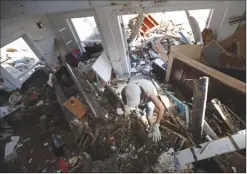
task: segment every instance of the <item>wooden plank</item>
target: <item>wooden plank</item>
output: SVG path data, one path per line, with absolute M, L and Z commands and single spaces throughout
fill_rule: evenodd
M 202 148 L 194 147 L 189 148 L 173 153 L 174 154 L 174 158 L 169 158 L 170 161 L 165 161 L 169 164 L 176 164 L 176 169 L 182 169 L 185 165 L 193 162 L 198 161 L 217 156 L 223 154 L 234 152 L 237 150 L 244 149 L 246 148 L 246 130 L 243 130 L 235 134 L 230 137 L 226 137 L 208 142 L 200 144 Z M 165 152 L 166 154 L 169 152 Z M 204 149 L 203 151 L 201 150 Z
M 180 53 L 185 55 L 186 56 L 192 58 L 190 59 L 200 60 L 201 58 L 201 53 L 203 46 L 204 45 L 191 45 L 187 44 L 189 45 L 177 45 L 171 46 L 171 51 L 179 52 Z
M 164 38 L 159 38 L 155 40 L 154 41 L 154 45 L 155 49 L 161 56 L 164 61 L 167 62 L 169 59 L 162 44 L 161 45 L 161 40 Z
M 217 135 L 212 129 L 206 121 L 204 123 L 203 130 L 206 135 L 210 136 L 210 138 L 212 138 L 214 140 L 218 139 L 218 136 Z
M 186 123 L 186 128 L 189 129 L 189 127 L 191 120 L 190 122 L 191 118 L 190 115 L 190 111 L 188 105 L 185 105 L 185 109 Z
M 241 92 L 245 94 L 246 92 L 246 83 L 243 82 L 225 74 L 218 71 L 212 68 L 188 57 L 183 55 L 183 54 L 176 52 L 172 52 L 173 56 L 173 59 L 177 59 L 194 68 L 217 80 L 224 84 Z M 172 65 L 170 65 L 171 66 L 169 70 L 169 63 L 168 61 L 167 75 L 166 78 L 167 83 L 169 81 L 170 73 L 169 71 L 171 71 Z M 173 60 L 171 60 L 170 64 L 172 64 Z
M 145 15 L 142 13 L 141 13 L 136 17 L 136 21 L 134 25 L 131 30 L 131 34 L 128 39 L 127 42 L 130 43 L 133 41 L 138 34 L 142 25 Z
M 201 153 L 202 149 L 194 147 L 193 148 L 196 157 L 198 161 L 219 155 L 231 152 L 238 150 L 232 142 L 229 137 L 225 137 L 220 139 L 209 142 L 208 142 L 201 144 L 201 147 L 204 147 L 208 144 L 207 148 Z M 177 157 L 179 162 L 181 165 L 182 166 L 189 163 L 194 162 L 195 160 L 192 153 L 190 148 L 184 150 L 179 152 Z M 231 136 L 234 141 L 237 145 L 239 149 L 244 149 L 246 144 L 245 141 L 246 140 L 245 133 L 247 131 L 243 130 L 237 134 Z
M 241 41 L 236 43 L 237 51 L 237 55 L 240 59 L 241 58 L 245 59 L 246 57 L 246 42 L 245 41 Z
M 198 81 L 194 81 L 193 86 L 193 93 L 192 112 L 192 120 L 191 129 L 193 137 L 197 140 L 200 141 L 202 136 L 204 122 L 206 107 L 207 98 L 208 88 L 209 78 L 207 77 L 201 77 Z
M 235 132 L 238 130 L 230 123 L 230 119 L 229 121 L 228 119 L 223 112 L 221 108 L 220 103 L 216 98 L 215 98 L 211 100 L 211 102 L 219 113 L 223 120 L 229 128 L 233 134 Z
M 174 58 L 173 53 L 170 53 L 169 56 L 167 69 L 166 74 L 165 80 L 168 84 L 170 78 L 170 74 L 172 69 L 172 66 Z

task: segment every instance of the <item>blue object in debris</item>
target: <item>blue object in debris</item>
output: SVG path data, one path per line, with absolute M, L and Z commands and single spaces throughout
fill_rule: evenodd
M 172 100 L 172 101 L 176 106 L 176 107 L 178 110 L 180 114 L 180 116 L 185 117 L 185 107 L 186 105 L 170 93 L 171 92 L 164 91 L 168 98 Z
M 52 135 L 52 147 L 54 152 L 57 158 L 58 157 L 64 156 L 64 152 L 63 147 L 65 143 L 64 142 L 60 137 L 56 135 Z
M 52 135 L 52 139 L 54 144 L 56 148 L 61 148 L 64 144 L 63 140 L 56 135 Z
M 167 70 L 167 67 L 168 65 L 169 64 L 165 63 L 161 66 L 166 70 Z
M 182 32 L 178 32 L 180 35 L 181 36 L 180 39 L 183 43 L 189 44 L 189 42 Z

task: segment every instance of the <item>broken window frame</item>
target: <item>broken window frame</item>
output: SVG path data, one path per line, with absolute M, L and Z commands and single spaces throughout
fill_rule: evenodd
M 90 11 L 82 11 L 80 12 L 74 12 L 68 13 L 64 15 L 63 15 L 66 20 L 68 27 L 69 27 L 72 34 L 81 52 L 86 52 L 84 48 L 81 43 L 80 37 L 79 36 L 71 19 L 74 18 L 81 18 L 90 17 L 94 17 L 94 18 L 97 28 L 98 29 L 101 40 L 101 44 L 103 45 L 103 48 L 105 48 L 104 45 L 105 45 L 100 29 L 97 17 L 95 13 L 96 12 Z
M 21 38 L 36 57 L 33 57 L 35 60 L 29 67 L 26 71 L 22 72 L 17 77 L 13 76 L 8 70 L 1 65 L 6 61 L 0 63 L 0 69 L 4 69 L 3 70 L 1 74 L 1 75 L 7 82 L 15 87 L 20 87 L 23 82 L 33 73 L 32 71 L 36 65 L 41 61 L 39 60 L 43 57 L 42 55 L 31 40 L 27 34 L 22 34 L 24 35 L 19 36 L 14 39 L 13 39 L 7 43 L 3 45 L 1 45 L 1 49 L 6 46 L 16 41 Z M 7 78 L 10 77 L 11 77 L 11 79 Z M 15 81 L 17 82 L 14 82 Z

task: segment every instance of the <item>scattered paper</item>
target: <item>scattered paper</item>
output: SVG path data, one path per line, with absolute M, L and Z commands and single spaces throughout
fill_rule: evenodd
M 0 109 L 0 118 L 2 118 L 8 114 L 9 113 L 8 108 L 8 106 L 1 106 Z
M 42 99 L 41 101 L 40 101 L 35 105 L 38 106 L 45 104 L 44 103 Z
M 145 61 L 140 61 L 140 65 L 144 65 L 145 63 Z
M 6 161 L 10 161 L 14 156 L 17 156 L 12 154 L 16 154 L 15 149 L 16 151 L 15 147 L 17 144 L 20 138 L 19 136 L 12 136 L 11 139 L 13 141 L 11 141 L 7 143 L 6 142 L 5 149 L 5 159 Z
M 31 160 L 30 158 L 28 163 L 31 163 L 32 161 L 32 157 Z
M 124 113 L 125 112 L 121 109 L 123 108 L 117 108 L 117 114 L 119 115 L 123 115 Z
M 51 87 L 53 87 L 52 79 L 53 75 L 51 72 L 49 75 L 49 80 L 48 78 L 47 84 Z
M 129 72 L 137 72 L 136 68 L 131 68 L 131 71 Z

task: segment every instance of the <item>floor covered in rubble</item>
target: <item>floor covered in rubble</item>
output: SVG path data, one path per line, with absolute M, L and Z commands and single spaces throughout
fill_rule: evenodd
M 84 130 L 88 135 L 76 141 L 71 131 L 70 127 L 62 110 L 53 94 L 48 103 L 43 103 L 41 106 L 33 105 L 29 108 L 18 110 L 2 120 L 1 127 L 2 131 L 8 129 L 15 129 L 11 136 L 19 136 L 19 140 L 16 146 L 16 153 L 7 163 L 4 157 L 6 143 L 10 141 L 10 137 L 1 141 L 1 160 L 2 172 L 157 172 L 154 165 L 161 154 L 172 148 L 176 151 L 189 147 L 190 142 L 193 142 L 193 138 L 181 129 L 178 135 L 172 130 L 178 130 L 172 116 L 169 117 L 162 121 L 165 128 L 161 128 L 162 136 L 162 140 L 157 143 L 153 142 L 148 136 L 147 128 L 139 118 L 134 114 L 128 118 L 121 115 L 114 114 L 110 105 L 111 97 L 108 92 L 104 95 L 109 95 L 107 99 L 102 96 L 98 96 L 98 101 L 107 113 L 104 119 L 92 119 L 88 120 L 88 127 Z M 214 160 L 203 160 L 195 164 L 193 169 L 186 169 L 182 172 L 221 172 L 222 170 Z M 183 135 L 190 139 L 187 145 L 182 143 Z M 123 84 L 112 83 L 112 89 L 117 89 Z M 142 76 L 133 76 L 134 80 Z M 57 147 L 58 141 L 62 146 Z M 57 139 L 55 141 L 53 135 L 56 135 Z
M 164 83 L 168 67 L 169 54 L 172 46 L 189 45 L 196 48 L 200 46 L 191 41 L 192 32 L 186 38 L 186 31 L 181 32 L 180 24 L 170 25 L 169 21 L 164 22 L 158 21 L 164 24 L 165 31 L 160 29 L 156 32 L 146 33 L 146 30 L 134 37 L 129 45 L 130 49 L 129 57 L 131 68 L 131 73 L 128 78 L 124 80 L 112 73 L 109 82 L 104 82 L 96 72 L 91 69 L 91 64 L 98 60 L 98 56 L 88 60 L 82 64 L 70 65 L 68 62 L 53 73 L 53 85 L 47 83 L 49 74 L 47 72 L 43 82 L 34 83 L 42 88 L 30 87 L 27 80 L 25 87 L 16 93 L 15 100 L 21 95 L 21 100 L 13 104 L 10 99 L 14 92 L 5 97 L 1 97 L 1 110 L 9 106 L 16 105 L 8 115 L 0 118 L 0 154 L 1 172 L 87 172 L 129 172 L 160 172 L 242 172 L 246 170 L 246 152 L 245 148 L 236 149 L 219 155 L 215 152 L 211 156 L 198 161 L 192 151 L 194 161 L 189 163 L 182 167 L 176 161 L 177 153 L 187 149 L 199 149 L 202 153 L 211 141 L 217 141 L 223 138 L 238 134 L 241 130 L 245 130 L 246 125 L 243 96 L 242 92 L 235 95 L 234 90 L 196 70 L 174 59 L 170 83 Z M 161 138 L 160 142 L 153 142 L 148 135 L 150 127 L 143 111 L 136 109 L 130 116 L 125 116 L 120 94 L 123 87 L 130 81 L 137 79 L 146 79 L 151 81 L 156 88 L 161 99 L 167 110 L 160 123 Z M 205 88 L 210 88 L 205 98 L 199 98 L 199 88 L 193 86 L 206 79 L 210 81 Z M 203 119 L 197 125 L 193 119 L 192 112 L 199 112 L 199 114 Z M 74 110 L 70 108 L 77 99 L 80 106 Z M 205 20 L 202 29 L 206 23 L 210 11 L 208 8 Z M 148 15 L 144 17 L 151 21 L 152 18 Z M 196 125 L 195 129 L 190 130 L 192 124 Z M 168 101 L 162 100 L 162 95 Z M 242 104 L 236 104 L 237 99 Z M 202 143 L 208 143 L 202 148 Z M 197 127 L 200 135 L 198 139 Z M 169 160 L 174 162 L 172 164 L 168 163 Z M 198 94 L 198 99 L 193 95 Z M 202 100 L 206 100 L 204 105 Z M 203 125 L 207 125 L 207 130 Z M 102 50 L 100 46 L 100 55 Z
M 68 160 L 75 156 L 80 157 L 84 166 L 74 172 L 127 172 L 148 172 L 152 171 L 151 166 L 156 160 L 159 155 L 164 149 L 168 150 L 169 147 L 173 146 L 175 137 L 171 135 L 164 134 L 162 140 L 159 144 L 156 144 L 146 138 L 146 131 L 139 128 L 143 128 L 140 122 L 134 119 L 124 120 L 126 119 L 120 119 L 116 121 L 110 121 L 100 125 L 100 135 L 94 146 L 84 149 L 78 148 L 75 142 L 67 122 L 59 105 L 55 104 L 50 108 L 45 108 L 51 111 L 45 121 L 47 123 L 40 122 L 40 117 L 44 114 L 41 112 L 42 108 L 38 108 L 31 114 L 27 114 L 28 118 L 24 116 L 19 112 L 16 113 L 7 119 L 6 120 L 12 128 L 16 128 L 14 136 L 21 136 L 18 144 L 22 145 L 16 149 L 17 155 L 13 161 L 6 163 L 4 161 L 4 148 L 9 139 L 1 140 L 1 160 L 2 172 L 56 172 L 61 171 L 61 168 L 66 171 L 60 164 L 60 160 L 64 159 L 68 164 Z M 64 153 L 57 156 L 56 155 L 51 136 L 55 134 L 61 136 L 65 144 L 63 148 Z M 17 115 L 22 115 L 22 121 Z M 87 152 L 84 158 L 85 151 Z M 88 159 L 86 158 L 92 156 Z

